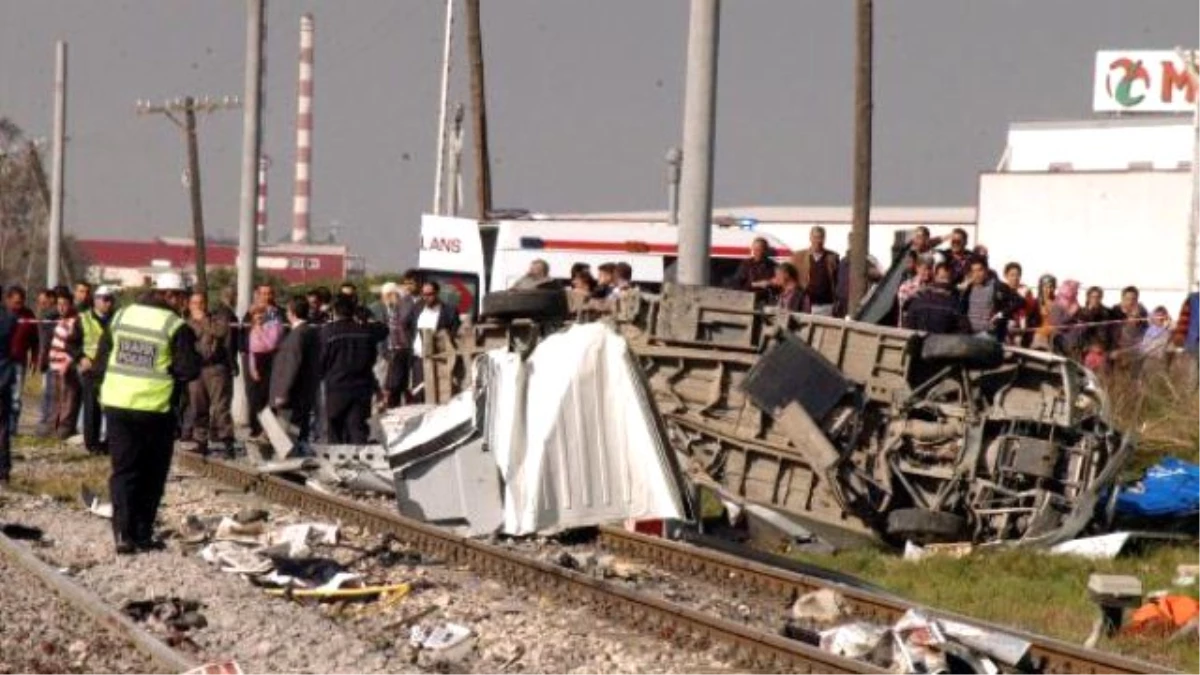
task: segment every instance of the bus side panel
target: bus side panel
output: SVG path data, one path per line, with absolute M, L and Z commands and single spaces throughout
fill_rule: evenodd
M 589 263 L 593 275 L 597 274 L 599 264 L 625 262 L 633 267 L 633 280 L 635 284 L 661 284 L 663 280 L 663 256 L 648 254 L 610 253 L 595 253 L 575 251 L 558 251 L 542 249 L 506 248 L 501 244 L 496 251 L 491 280 L 492 290 L 502 290 L 510 287 L 527 272 L 530 263 L 535 260 L 544 260 L 549 264 L 551 278 L 568 282 L 571 268 L 576 263 Z

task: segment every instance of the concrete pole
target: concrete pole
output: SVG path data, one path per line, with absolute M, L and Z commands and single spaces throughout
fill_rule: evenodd
M 850 267 L 849 290 L 847 313 L 851 315 L 856 311 L 868 287 L 867 270 L 867 259 L 869 244 L 872 156 L 872 78 L 873 0 L 856 0 L 856 19 L 855 118 L 852 227 L 850 238 Z
M 261 116 L 262 62 L 265 0 L 247 0 L 247 32 L 243 108 L 243 137 L 239 223 L 239 248 L 237 286 L 237 312 L 240 317 L 248 311 L 253 287 L 253 277 L 257 254 L 256 219 L 257 166 L 261 145 Z
M 257 256 L 256 212 L 257 208 L 257 166 L 261 151 L 262 113 L 261 103 L 264 30 L 265 26 L 265 0 L 247 0 L 246 52 L 243 107 L 243 141 L 241 171 L 241 190 L 239 208 L 239 246 L 236 309 L 239 319 L 249 310 Z M 232 405 L 233 420 L 240 425 L 248 424 L 250 412 L 243 384 L 247 373 L 240 373 L 234 387 Z
M 681 174 L 682 151 L 677 147 L 670 147 L 667 152 L 665 159 L 668 166 L 667 174 L 668 182 L 668 208 L 667 219 L 669 225 L 677 226 L 679 222 L 678 204 Z
M 445 20 L 441 84 L 439 98 L 437 133 L 436 166 L 435 170 L 436 176 L 432 213 L 438 215 L 453 209 L 452 204 L 450 209 L 446 209 L 442 197 L 443 189 L 446 179 L 445 167 L 446 155 L 446 124 L 448 112 L 448 93 L 450 76 L 453 21 L 455 0 L 445 0 Z
M 185 100 L 185 128 L 188 168 L 188 182 L 194 239 L 195 287 L 198 292 L 207 293 L 206 255 L 206 244 L 202 205 L 201 179 L 196 121 L 195 99 L 189 95 Z
M 487 122 L 483 50 L 481 32 L 480 0 L 466 0 L 468 50 L 470 58 L 470 86 L 475 130 L 475 149 L 477 218 L 481 221 L 487 219 L 492 207 L 492 202 Z
M 683 136 L 683 155 L 679 214 L 678 281 L 683 284 L 705 285 L 709 284 L 709 262 L 711 243 L 712 197 L 720 0 L 691 0 L 688 44 Z
M 50 210 L 48 228 L 47 267 L 47 287 L 54 287 L 60 283 L 61 253 L 64 213 L 63 213 L 65 169 L 66 84 L 67 72 L 67 43 L 59 40 L 56 44 L 56 65 L 55 69 L 52 172 L 50 198 Z

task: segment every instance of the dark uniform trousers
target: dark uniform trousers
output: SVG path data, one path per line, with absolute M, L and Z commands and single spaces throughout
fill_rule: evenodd
M 83 435 L 85 448 L 92 453 L 102 453 L 104 449 L 100 439 L 101 431 L 102 414 L 99 399 L 101 386 L 103 378 L 91 372 L 80 373 L 83 422 Z
M 173 412 L 159 413 L 113 409 L 107 411 L 108 436 L 111 455 L 112 473 L 109 485 L 113 508 L 113 531 L 118 540 L 133 542 L 150 540 L 172 458 L 176 417 Z
M 328 424 L 328 442 L 334 444 L 350 444 L 359 445 L 367 443 L 369 435 L 367 421 L 370 415 L 371 395 L 354 392 L 326 391 L 326 417 Z

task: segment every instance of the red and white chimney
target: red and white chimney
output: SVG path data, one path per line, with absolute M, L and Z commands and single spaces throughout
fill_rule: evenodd
M 313 115 L 313 99 L 314 23 L 312 14 L 303 14 L 300 23 L 300 45 L 296 150 L 296 164 L 292 229 L 291 240 L 297 243 L 305 243 L 309 242 L 310 220 L 311 173 Z
M 267 243 L 267 170 L 270 164 L 270 159 L 265 155 L 261 155 L 258 164 L 258 183 L 256 213 L 256 228 L 258 243 L 263 244 Z

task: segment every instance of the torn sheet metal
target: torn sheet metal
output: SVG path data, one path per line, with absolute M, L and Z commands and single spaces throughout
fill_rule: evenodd
M 507 466 L 506 499 L 512 499 L 515 512 L 505 519 L 505 532 L 512 534 L 543 533 L 628 519 L 681 519 L 686 516 L 681 477 L 638 366 L 624 339 L 602 324 L 580 324 L 542 340 L 525 363 L 524 403 L 524 439 L 515 440 Z
M 474 536 L 494 532 L 502 523 L 503 508 L 501 500 L 502 492 L 495 457 L 488 449 L 479 431 L 480 408 L 476 400 L 476 392 L 463 392 L 448 403 L 405 421 L 404 427 L 388 440 L 388 460 L 393 470 L 396 499 L 401 513 L 424 521 L 458 529 L 464 534 Z
M 472 534 L 500 530 L 511 535 L 548 534 L 566 529 L 632 519 L 685 518 L 681 476 L 639 370 L 624 339 L 602 324 L 575 325 L 542 341 L 527 360 L 505 350 L 488 352 L 478 364 L 478 389 L 460 394 L 446 404 L 405 421 L 402 428 L 386 440 L 388 459 L 393 468 L 400 511 L 437 523 L 458 517 Z

